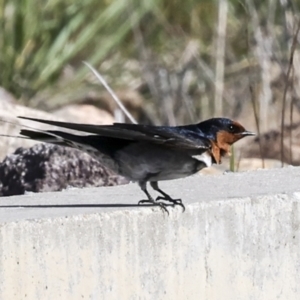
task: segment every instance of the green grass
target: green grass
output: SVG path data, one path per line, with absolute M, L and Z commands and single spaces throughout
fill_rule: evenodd
M 138 4 L 138 14 L 133 15 L 130 11 L 127 0 L 109 1 L 97 1 L 91 0 L 75 1 L 65 0 L 50 0 L 46 1 L 36 0 L 0 0 L 0 21 L 1 25 L 0 38 L 0 47 L 1 51 L 0 62 L 0 84 L 17 96 L 28 100 L 38 91 L 58 81 L 64 67 L 68 64 L 78 65 L 81 59 L 88 60 L 93 64 L 97 64 L 102 61 L 115 49 L 119 49 L 134 25 L 151 9 L 151 5 Z M 78 77 L 83 77 L 83 66 L 79 66 Z M 135 4 L 140 3 L 135 0 Z
M 215 106 L 214 101 L 216 90 L 216 42 L 218 38 L 217 27 L 220 16 L 218 8 L 220 1 L 204 0 L 103 0 L 0 0 L 0 85 L 15 95 L 22 102 L 31 106 L 41 105 L 34 97 L 38 94 L 50 95 L 39 98 L 50 100 L 56 92 L 61 95 L 72 90 L 76 96 L 78 87 L 89 88 L 86 84 L 88 69 L 81 63 L 84 59 L 100 70 L 106 63 L 105 76 L 113 88 L 120 86 L 130 87 L 129 79 L 142 78 L 141 82 L 146 82 L 147 88 L 142 92 L 153 104 L 158 112 L 153 112 L 164 123 L 170 122 L 173 113 L 180 123 L 208 117 L 214 114 Z M 258 89 L 262 78 L 261 66 L 255 55 L 257 30 L 259 27 L 272 42 L 273 58 L 284 70 L 289 52 L 289 46 L 291 38 L 290 21 L 287 16 L 297 17 L 300 8 L 298 3 L 284 5 L 279 1 L 271 1 L 229 0 L 228 5 L 226 38 L 223 61 L 225 70 L 224 79 L 223 110 L 228 115 L 236 115 L 240 106 L 246 103 L 245 98 L 250 98 L 246 93 L 241 97 L 230 94 L 234 87 L 246 89 L 243 85 L 248 76 L 247 70 L 252 69 L 249 73 Z M 180 87 L 169 86 L 173 111 L 169 114 L 163 92 L 150 87 L 146 77 L 150 74 L 155 80 L 155 88 L 162 84 L 159 78 L 160 70 L 166 70 L 168 77 L 177 79 Z M 62 74 L 67 65 L 75 71 L 71 79 L 64 81 Z M 130 60 L 137 62 L 141 69 L 127 70 L 126 64 Z M 189 46 L 192 41 L 198 45 L 197 51 L 189 58 Z M 171 118 L 163 119 L 168 113 Z M 75 97 L 70 94 L 70 101 Z M 257 50 L 262 51 L 261 44 Z

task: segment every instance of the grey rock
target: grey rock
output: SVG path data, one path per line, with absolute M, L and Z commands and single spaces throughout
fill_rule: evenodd
M 7 156 L 0 165 L 0 196 L 7 196 L 25 194 L 25 192 L 35 192 L 58 191 L 71 187 L 89 187 L 110 186 L 128 183 L 126 179 L 113 173 L 102 165 L 101 163 L 85 153 L 74 149 L 46 144 L 38 144 L 28 149 L 20 147 L 12 154 Z

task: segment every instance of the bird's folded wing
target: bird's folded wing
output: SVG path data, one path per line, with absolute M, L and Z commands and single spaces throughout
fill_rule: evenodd
M 173 146 L 179 148 L 190 150 L 204 149 L 206 150 L 211 149 L 211 141 L 207 138 L 205 136 L 201 135 L 197 132 L 189 130 L 183 130 L 184 125 L 180 127 L 162 126 L 140 125 L 138 124 L 114 123 L 114 128 L 118 128 L 120 130 L 137 131 L 151 137 L 164 139 L 165 143 L 169 146 Z
M 116 123 L 112 125 L 100 125 L 82 124 L 56 121 L 32 118 L 24 117 L 18 117 L 20 118 L 64 128 L 109 137 L 128 140 L 145 141 L 159 144 L 163 144 L 168 147 L 180 149 L 205 151 L 206 150 L 211 149 L 211 144 L 210 140 L 202 136 L 200 136 L 192 132 L 189 132 L 184 134 L 176 129 L 176 127 L 143 125 Z

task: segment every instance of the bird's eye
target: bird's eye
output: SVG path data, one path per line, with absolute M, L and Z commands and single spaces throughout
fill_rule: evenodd
M 234 126 L 233 125 L 229 125 L 229 130 L 230 132 L 234 132 L 235 130 Z

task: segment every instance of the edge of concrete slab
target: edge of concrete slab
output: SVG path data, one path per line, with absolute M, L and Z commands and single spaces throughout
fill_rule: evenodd
M 170 209 L 170 215 L 163 214 L 158 207 L 137 207 L 136 203 L 142 195 L 135 184 L 108 188 L 74 189 L 57 193 L 30 194 L 25 196 L 1 198 L 0 215 L 0 299 L 7 299 L 107 299 L 296 299 L 300 291 L 300 231 L 300 168 L 273 169 L 213 176 L 196 175 L 190 178 L 162 183 L 161 187 L 174 196 L 181 196 L 186 206 L 186 212 L 182 213 L 181 208 Z

